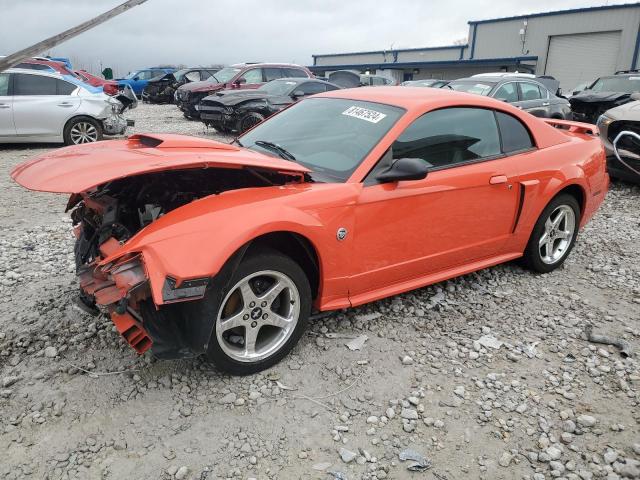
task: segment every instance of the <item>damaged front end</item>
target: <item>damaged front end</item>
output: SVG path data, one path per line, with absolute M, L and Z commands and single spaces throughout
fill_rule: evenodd
M 232 190 L 251 190 L 253 198 L 265 187 L 277 187 L 305 181 L 307 169 L 301 165 L 216 141 L 177 135 L 135 135 L 127 139 L 69 147 L 47 152 L 14 168 L 10 175 L 16 182 L 32 190 L 71 194 L 67 207 L 71 214 L 76 242 L 74 250 L 77 274 L 79 278 L 81 307 L 90 313 L 105 312 L 131 347 L 140 355 L 151 348 L 159 358 L 182 358 L 203 353 L 211 333 L 212 319 L 196 321 L 187 312 L 188 307 L 203 297 L 208 290 L 221 291 L 221 269 L 225 268 L 235 251 L 209 251 L 201 235 L 201 215 L 211 213 L 211 206 L 201 207 L 198 203 Z
M 166 214 L 198 199 L 233 189 L 285 184 L 287 177 L 271 172 L 256 173 L 246 169 L 197 169 L 153 173 L 116 180 L 87 193 L 72 196 L 69 203 L 76 239 L 75 258 L 81 291 L 80 300 L 85 311 L 103 311 L 109 314 L 115 326 L 131 347 L 141 354 L 153 346 L 156 356 L 171 358 L 190 356 L 199 353 L 197 345 L 189 345 L 187 332 L 182 332 L 180 322 L 173 318 L 171 304 L 202 299 L 210 282 L 210 278 L 177 279 L 167 274 L 162 283 L 161 298 L 162 309 L 153 301 L 149 275 L 143 252 L 128 253 L 120 257 L 118 251 L 140 231 Z
M 113 97 L 109 96 L 105 99 L 102 111 L 96 117 L 100 119 L 102 123 L 104 133 L 107 135 L 123 135 L 128 127 L 133 127 L 135 124 L 133 120 L 125 118 L 124 113 L 127 110 L 136 108 L 137 104 L 137 98 L 130 86 L 125 86 Z
M 573 116 L 573 120 L 588 123 L 595 124 L 600 116 L 608 110 L 623 105 L 632 101 L 631 94 L 623 92 L 593 92 L 587 91 L 572 97 L 569 100 L 571 107 Z

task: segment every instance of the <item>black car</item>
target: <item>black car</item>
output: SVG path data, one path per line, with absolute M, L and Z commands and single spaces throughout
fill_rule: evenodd
M 233 131 L 241 133 L 251 128 L 273 114 L 307 96 L 338 89 L 338 86 L 325 81 L 307 78 L 287 78 L 270 81 L 257 89 L 249 90 L 225 90 L 204 98 L 197 106 L 201 121 L 219 131 L 227 133 Z
M 220 68 L 197 68 L 187 68 L 171 73 L 160 75 L 149 80 L 147 85 L 142 92 L 142 99 L 144 102 L 157 103 L 173 103 L 175 92 L 179 86 L 192 82 L 206 80 L 212 77 Z
M 595 124 L 601 114 L 611 109 L 627 103 L 633 100 L 631 97 L 633 93 L 640 92 L 640 71 L 636 70 L 619 72 L 611 76 L 600 77 L 585 90 L 578 94 L 573 96 L 569 99 L 573 111 L 574 119 L 580 121 Z
M 507 102 L 538 117 L 570 120 L 572 116 L 569 101 L 551 92 L 558 92 L 559 82 L 551 77 L 544 77 L 526 76 L 508 73 L 501 75 L 487 75 L 481 74 L 476 76 L 450 81 L 444 88 L 487 96 Z

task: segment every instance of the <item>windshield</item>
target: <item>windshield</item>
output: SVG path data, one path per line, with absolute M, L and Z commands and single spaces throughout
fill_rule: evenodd
M 312 170 L 314 180 L 337 182 L 345 182 L 368 154 L 403 114 L 404 110 L 398 107 L 370 102 L 329 98 L 310 98 L 300 102 L 276 115 L 239 138 L 241 145 L 273 156 L 277 155 L 274 150 L 257 145 L 256 142 L 270 142 L 284 149 L 295 157 L 297 161 Z
M 458 91 L 482 95 L 488 95 L 491 90 L 495 84 L 491 83 L 475 81 L 460 82 L 454 81 L 449 83 L 448 83 L 447 87 L 452 89 Z
M 125 77 L 123 78 L 127 79 L 132 79 L 140 72 L 136 71 L 134 71 L 130 73 Z
M 640 75 L 636 76 L 624 77 L 620 76 L 608 77 L 603 77 L 599 79 L 591 86 L 590 90 L 597 92 L 624 92 L 629 93 L 640 92 Z
M 242 70 L 239 68 L 227 67 L 220 70 L 214 74 L 214 77 L 210 77 L 208 80 L 215 82 L 224 83 L 228 82 L 230 80 Z
M 258 88 L 259 91 L 269 94 L 274 95 L 287 95 L 298 83 L 294 81 L 280 80 L 275 80 L 270 82 L 269 82 Z

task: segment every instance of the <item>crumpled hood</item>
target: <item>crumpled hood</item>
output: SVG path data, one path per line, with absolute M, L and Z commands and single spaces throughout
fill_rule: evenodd
M 232 91 L 226 90 L 204 98 L 202 102 L 214 102 L 229 106 L 233 106 L 249 100 L 267 100 L 277 104 L 289 103 L 293 102 L 289 96 L 272 95 L 256 90 L 244 90 Z
M 134 135 L 126 140 L 113 140 L 62 148 L 40 155 L 17 166 L 11 171 L 11 177 L 19 184 L 31 190 L 59 193 L 81 193 L 113 180 L 147 173 L 171 170 L 198 168 L 254 168 L 258 170 L 269 170 L 300 175 L 309 171 L 306 167 L 296 163 L 262 154 L 236 146 L 202 138 L 170 134 L 150 134 L 146 135 Z
M 590 103 L 611 102 L 615 102 L 626 98 L 630 98 L 631 93 L 621 92 L 598 92 L 586 91 L 581 93 L 570 98 L 570 104 L 579 103 Z
M 193 92 L 210 92 L 223 89 L 225 84 L 218 83 L 214 81 L 207 81 L 200 81 L 187 83 L 179 87 L 179 90 L 187 90 Z

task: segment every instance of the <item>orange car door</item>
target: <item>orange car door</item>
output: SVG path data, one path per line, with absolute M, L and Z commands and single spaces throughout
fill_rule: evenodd
M 518 208 L 517 161 L 503 154 L 496 116 L 492 110 L 465 107 L 443 109 L 427 113 L 410 124 L 398 138 L 384 157 L 366 178 L 356 207 L 354 276 L 350 280 L 350 295 L 357 295 L 496 255 L 511 235 Z M 374 178 L 397 158 L 420 158 L 429 163 L 430 171 L 425 179 L 379 184 Z

